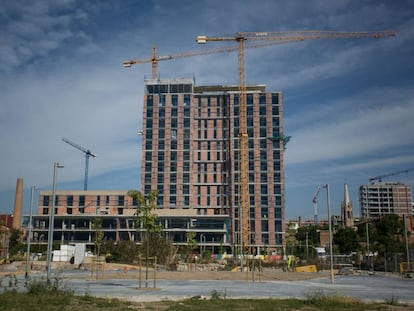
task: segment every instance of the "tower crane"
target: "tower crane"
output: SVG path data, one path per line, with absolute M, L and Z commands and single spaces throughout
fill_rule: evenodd
M 156 46 L 152 46 L 152 56 L 149 58 L 138 59 L 132 60 L 127 60 L 123 61 L 123 67 L 128 68 L 132 67 L 132 65 L 141 64 L 151 63 L 152 65 L 151 79 L 158 79 L 158 62 L 161 61 L 170 60 L 180 58 L 192 57 L 211 54 L 220 53 L 233 52 L 238 50 L 238 48 L 234 46 L 223 47 L 219 48 L 198 50 L 199 51 L 190 51 L 181 53 L 166 55 L 157 55 L 157 50 Z M 289 40 L 278 42 L 277 41 L 246 45 L 246 48 L 254 48 L 280 44 L 297 41 L 300 41 L 300 39 L 295 39 L 293 40 Z
M 321 187 L 318 187 L 313 197 L 312 202 L 314 206 L 314 224 L 317 225 L 318 223 L 318 211 L 317 200 L 319 193 L 321 189 Z
M 63 137 L 62 140 L 63 141 L 77 149 L 81 151 L 85 154 L 85 167 L 84 186 L 84 190 L 87 190 L 88 174 L 89 160 L 90 156 L 91 156 L 96 159 L 96 155 L 91 152 L 90 150 L 83 147 L 66 138 Z
M 197 36 L 196 42 L 200 44 L 204 44 L 211 41 L 229 41 L 236 42 L 238 47 L 238 69 L 239 123 L 239 146 L 240 150 L 239 161 L 240 174 L 239 175 L 239 210 L 241 210 L 240 220 L 240 245 L 250 245 L 249 235 L 250 237 L 250 218 L 248 176 L 248 144 L 247 121 L 246 94 L 245 47 L 246 49 L 246 41 L 257 41 L 262 42 L 267 41 L 286 42 L 312 40 L 331 39 L 377 38 L 395 36 L 395 33 L 391 31 L 374 31 L 352 32 L 330 31 L 283 31 L 281 32 L 237 32 L 235 36 L 219 37 Z
M 401 174 L 409 172 L 414 170 L 414 168 L 410 168 L 408 169 L 402 170 L 386 174 L 377 176 L 368 179 L 372 183 L 377 180 L 380 182 L 382 182 L 382 178 L 392 176 Z

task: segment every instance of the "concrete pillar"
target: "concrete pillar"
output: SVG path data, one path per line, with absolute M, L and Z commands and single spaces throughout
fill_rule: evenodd
M 21 229 L 22 217 L 22 210 L 23 190 L 23 179 L 18 177 L 16 187 L 15 199 L 12 228 L 15 229 L 19 230 Z

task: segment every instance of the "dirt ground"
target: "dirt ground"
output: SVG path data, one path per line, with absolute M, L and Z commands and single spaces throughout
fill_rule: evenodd
M 323 277 L 329 277 L 329 271 L 311 272 L 285 272 L 274 269 L 265 269 L 261 271 L 249 272 L 245 271 L 241 272 L 223 271 L 166 271 L 162 269 L 156 271 L 155 279 L 162 280 L 162 279 L 169 280 L 246 280 L 255 280 L 259 281 L 274 280 L 293 281 L 304 280 Z M 130 279 L 139 277 L 139 270 L 136 266 L 121 264 L 106 263 L 104 267 L 104 271 L 99 273 L 101 278 L 108 279 Z M 0 277 L 7 275 L 21 275 L 25 274 L 25 262 L 13 263 L 14 264 L 0 266 Z M 46 262 L 34 262 L 31 266 L 29 273 L 40 273 L 45 270 Z M 65 264 L 59 264 L 53 263 L 52 269 L 57 269 L 61 271 L 70 270 L 74 269 L 73 265 Z M 154 271 L 149 268 L 149 274 L 150 278 L 154 278 Z M 145 274 L 145 267 L 144 266 L 141 271 L 143 277 Z M 84 270 L 90 271 L 87 266 Z

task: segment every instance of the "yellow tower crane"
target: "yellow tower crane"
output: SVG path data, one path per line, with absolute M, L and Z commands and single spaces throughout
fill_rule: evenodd
M 332 31 L 284 31 L 280 32 L 237 32 L 235 36 L 223 37 L 218 37 L 198 36 L 195 41 L 200 44 L 204 44 L 210 41 L 232 41 L 238 43 L 238 69 L 239 123 L 239 198 L 239 229 L 240 231 L 238 244 L 243 248 L 251 246 L 250 235 L 250 223 L 248 173 L 248 143 L 247 120 L 246 97 L 245 51 L 246 45 L 246 41 L 262 41 L 284 43 L 309 40 L 338 39 L 373 38 L 377 39 L 384 37 L 395 36 L 394 31 L 370 31 L 354 32 Z
M 138 59 L 132 60 L 127 60 L 123 61 L 123 67 L 127 68 L 132 67 L 132 65 L 140 64 L 144 64 L 151 63 L 152 65 L 151 79 L 158 79 L 158 62 L 161 61 L 190 57 L 212 54 L 220 53 L 233 52 L 238 50 L 237 46 L 232 46 L 210 49 L 204 49 L 196 51 L 191 51 L 174 54 L 166 55 L 157 55 L 157 50 L 156 46 L 152 46 L 152 56 L 149 58 Z M 282 44 L 294 41 L 300 41 L 297 39 L 293 40 L 289 40 L 277 42 L 277 41 L 246 45 L 245 48 L 255 48 L 273 45 Z

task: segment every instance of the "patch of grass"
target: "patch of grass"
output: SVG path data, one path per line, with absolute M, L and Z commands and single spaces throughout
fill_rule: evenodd
M 190 299 L 178 302 L 168 302 L 168 307 L 161 310 L 168 311 L 186 311 L 190 310 L 205 311 L 230 310 L 236 310 L 251 311 L 255 310 L 266 311 L 284 311 L 288 310 L 305 311 L 316 311 L 347 310 L 351 311 L 380 310 L 394 310 L 389 306 L 382 304 L 366 304 L 362 302 L 345 298 L 338 297 L 318 296 L 309 300 L 289 299 L 262 299 L 258 300 L 250 299 L 239 299 L 199 300 Z
M 88 295 L 78 296 L 74 295 L 73 291 L 65 287 L 61 279 L 57 277 L 52 280 L 36 279 L 26 281 L 27 293 L 18 292 L 13 278 L 8 279 L 10 290 L 4 291 L 0 296 L 0 311 L 81 311 L 85 310 L 92 311 L 114 311 L 147 310 L 158 311 L 187 311 L 191 310 L 202 311 L 233 310 L 251 311 L 256 310 L 267 311 L 292 310 L 301 311 L 330 310 L 350 310 L 354 311 L 365 310 L 395 310 L 397 301 L 395 297 L 386 304 L 367 304 L 344 297 L 328 296 L 321 291 L 317 291 L 308 295 L 307 299 L 303 300 L 297 299 L 227 299 L 225 290 L 220 291 L 214 290 L 209 299 L 198 297 L 181 301 L 169 301 L 145 303 L 135 303 L 113 299 L 96 298 Z

